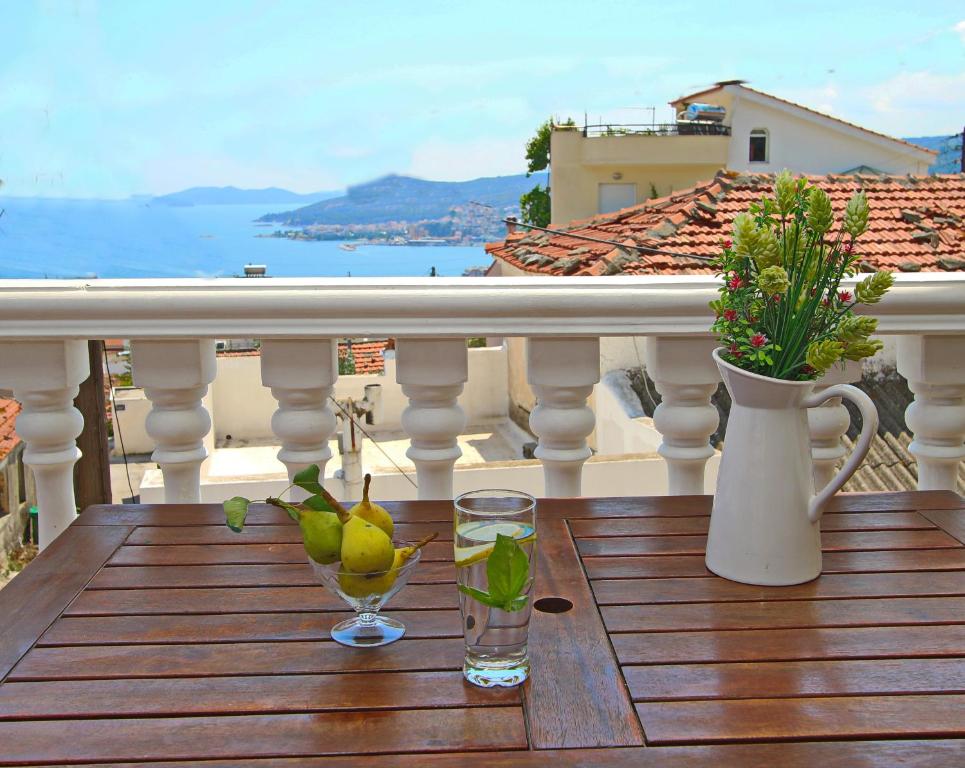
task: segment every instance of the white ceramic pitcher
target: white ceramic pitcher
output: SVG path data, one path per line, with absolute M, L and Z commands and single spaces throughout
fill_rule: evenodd
M 816 578 L 821 572 L 820 518 L 828 501 L 848 480 L 866 456 L 878 424 L 878 412 L 869 396 L 852 385 L 835 385 L 813 395 L 814 382 L 785 381 L 747 372 L 721 359 L 718 348 L 713 355 L 732 400 L 710 524 L 706 555 L 707 569 L 725 578 L 742 583 L 773 586 L 803 583 Z M 836 397 L 847 398 L 857 406 L 864 422 L 855 448 L 835 477 L 815 495 L 806 411 Z

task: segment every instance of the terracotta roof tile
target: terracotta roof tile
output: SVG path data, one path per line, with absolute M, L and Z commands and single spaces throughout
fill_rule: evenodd
M 14 430 L 15 420 L 21 409 L 20 403 L 12 399 L 0 398 L 0 462 L 4 459 L 20 444 L 21 440 Z
M 562 228 L 567 233 L 530 235 L 518 232 L 501 242 L 486 244 L 487 253 L 529 273 L 564 275 L 601 275 L 608 272 L 618 250 L 611 244 L 579 239 L 575 235 L 660 249 L 664 254 L 630 250 L 630 259 L 620 259 L 620 274 L 714 274 L 707 258 L 718 255 L 721 240 L 729 235 L 732 219 L 763 194 L 771 192 L 773 174 L 742 174 L 725 171 L 693 188 L 615 212 L 573 222 Z M 897 270 L 902 264 L 928 271 L 956 268 L 965 253 L 965 173 L 933 176 L 909 176 L 833 175 L 808 178 L 829 193 L 836 212 L 840 214 L 855 189 L 864 189 L 870 203 L 869 231 L 859 240 L 862 259 L 877 268 Z M 714 200 L 714 213 L 693 204 L 698 200 Z
M 352 342 L 352 349 L 355 360 L 356 374 L 365 374 L 382 373 L 384 369 L 384 361 L 383 354 L 384 350 L 394 348 L 391 340 L 375 340 Z M 218 357 L 237 357 L 256 356 L 260 355 L 260 350 L 256 349 L 248 350 L 225 350 L 218 352 Z M 348 347 L 346 341 L 339 342 L 338 352 L 339 358 L 345 358 Z
M 384 361 L 383 352 L 390 347 L 390 340 L 378 340 L 374 341 L 352 342 L 352 351 L 355 362 L 355 374 L 375 374 L 384 372 Z M 346 356 L 348 348 L 346 342 L 339 342 L 339 358 Z

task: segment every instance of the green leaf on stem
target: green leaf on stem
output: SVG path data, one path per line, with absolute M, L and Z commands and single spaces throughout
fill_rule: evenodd
M 319 480 L 320 472 L 318 465 L 313 464 L 296 473 L 293 479 L 293 484 L 313 495 L 321 494 L 322 488 Z
M 249 506 L 251 501 L 243 497 L 237 496 L 223 502 L 223 507 L 226 517 L 226 523 L 230 529 L 239 534 L 243 529 Z

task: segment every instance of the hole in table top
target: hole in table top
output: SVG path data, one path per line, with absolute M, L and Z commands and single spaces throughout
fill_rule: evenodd
M 533 607 L 538 611 L 546 613 L 563 613 L 573 609 L 573 604 L 570 600 L 560 597 L 546 597 L 538 599 L 534 602 Z

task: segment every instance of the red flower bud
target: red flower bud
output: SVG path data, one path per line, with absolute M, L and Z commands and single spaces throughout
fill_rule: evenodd
M 726 321 L 731 322 L 735 321 L 738 316 L 737 311 L 732 309 L 728 309 L 724 311 L 723 316 Z
M 846 290 L 839 291 L 838 297 L 841 302 L 846 303 L 851 302 L 853 297 L 851 292 Z
M 744 282 L 738 275 L 734 274 L 728 282 L 727 287 L 731 290 L 738 290 L 744 286 Z
M 722 245 L 724 249 L 730 249 L 732 246 L 732 241 L 729 239 L 725 239 L 722 241 Z
M 732 343 L 729 348 L 729 352 L 734 356 L 738 358 L 742 357 L 742 353 L 737 346 L 736 343 Z
M 850 242 L 846 242 L 843 246 L 842 250 L 847 254 L 851 254 L 853 250 L 853 244 Z
M 751 345 L 756 348 L 760 348 L 766 345 L 768 342 L 767 337 L 759 333 L 752 336 L 749 341 Z

